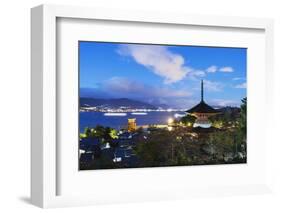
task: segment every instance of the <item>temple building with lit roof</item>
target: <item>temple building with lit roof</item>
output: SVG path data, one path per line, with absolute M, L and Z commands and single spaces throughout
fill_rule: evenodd
M 213 125 L 212 124 L 208 118 L 211 116 L 221 113 L 207 104 L 206 104 L 204 100 L 204 83 L 202 79 L 201 84 L 201 99 L 200 103 L 188 110 L 186 112 L 196 117 L 196 120 L 194 124 L 193 123 L 193 127 L 209 128 Z
M 137 127 L 136 120 L 136 118 L 129 118 L 128 121 L 128 132 L 132 132 L 136 131 Z

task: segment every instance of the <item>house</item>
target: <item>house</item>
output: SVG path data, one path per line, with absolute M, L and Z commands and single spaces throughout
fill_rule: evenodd
M 82 138 L 80 141 L 79 149 L 85 151 L 85 155 L 87 153 L 92 153 L 95 157 L 96 158 L 100 156 L 101 155 L 100 140 L 98 138 L 92 137 L 88 137 L 86 138 Z
M 133 133 L 128 132 L 124 132 L 118 135 L 119 140 L 120 139 L 132 139 L 133 135 Z
M 95 137 L 88 137 L 80 139 L 80 149 L 83 150 L 87 151 L 92 149 L 92 147 L 96 146 L 100 146 L 100 139 Z

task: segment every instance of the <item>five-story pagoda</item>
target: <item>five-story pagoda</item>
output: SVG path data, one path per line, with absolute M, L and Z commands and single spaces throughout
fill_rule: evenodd
M 210 128 L 212 125 L 208 118 L 211 116 L 221 113 L 207 104 L 206 104 L 204 100 L 204 84 L 202 79 L 201 84 L 201 100 L 199 104 L 188 110 L 186 112 L 196 117 L 196 120 L 194 124 L 193 123 L 193 127 Z

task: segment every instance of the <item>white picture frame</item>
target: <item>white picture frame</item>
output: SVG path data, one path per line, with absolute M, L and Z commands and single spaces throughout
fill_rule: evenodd
M 128 22 L 143 23 L 150 23 L 162 25 L 193 26 L 233 29 L 249 29 L 260 30 L 264 32 L 265 52 L 264 62 L 265 67 L 262 72 L 266 77 L 264 80 L 265 86 L 264 90 L 260 89 L 265 95 L 266 108 L 272 109 L 273 105 L 273 98 L 270 92 L 273 88 L 273 25 L 273 21 L 269 19 L 243 18 L 237 17 L 223 17 L 196 15 L 178 14 L 164 14 L 148 12 L 101 9 L 67 6 L 42 5 L 31 9 L 31 53 L 32 61 L 31 65 L 32 79 L 32 115 L 31 119 L 32 127 L 31 160 L 31 199 L 32 203 L 43 208 L 52 207 L 87 205 L 102 203 L 129 202 L 136 202 L 144 200 L 159 200 L 184 198 L 191 197 L 221 195 L 246 194 L 270 192 L 271 184 L 270 160 L 266 160 L 263 169 L 266 177 L 257 183 L 251 184 L 247 182 L 243 183 L 230 185 L 222 184 L 220 186 L 200 187 L 199 183 L 193 183 L 194 187 L 188 190 L 184 187 L 180 189 L 172 185 L 168 187 L 163 182 L 159 183 L 158 187 L 164 186 L 165 190 L 152 189 L 150 193 L 141 192 L 127 191 L 128 196 L 116 196 L 116 194 L 105 194 L 100 196 L 78 195 L 64 195 L 58 193 L 58 184 L 60 184 L 58 175 L 60 168 L 58 165 L 57 124 L 57 107 L 58 102 L 57 97 L 57 90 L 59 82 L 57 76 L 57 21 L 59 18 L 74 19 Z M 272 131 L 267 124 L 265 134 L 266 146 L 270 146 L 270 131 Z M 163 170 L 150 169 L 150 175 L 156 170 L 156 176 L 160 172 L 163 176 L 166 172 Z M 263 153 L 264 160 L 270 157 L 269 149 Z M 123 172 L 125 175 L 131 175 L 133 170 Z M 267 117 L 265 123 L 270 122 L 271 117 Z M 179 170 L 173 170 L 172 172 L 179 172 Z

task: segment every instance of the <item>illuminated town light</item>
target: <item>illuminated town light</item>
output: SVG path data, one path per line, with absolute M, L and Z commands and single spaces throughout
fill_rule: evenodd
M 173 123 L 173 119 L 171 118 L 170 117 L 167 121 L 168 124 L 172 124 Z

